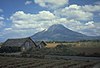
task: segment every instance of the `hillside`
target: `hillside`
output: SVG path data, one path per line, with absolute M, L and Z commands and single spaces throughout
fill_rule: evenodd
M 94 37 L 90 36 L 89 36 L 76 32 L 69 29 L 60 24 L 56 24 L 51 26 L 47 29 L 49 30 L 39 32 L 35 34 L 32 36 L 30 37 L 35 40 L 39 40 L 52 41 L 73 41 L 86 40 L 99 39 L 100 39 L 100 37 L 98 37 L 92 36 Z

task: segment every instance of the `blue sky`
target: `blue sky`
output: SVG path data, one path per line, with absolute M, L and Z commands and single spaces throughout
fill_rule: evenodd
M 30 36 L 40 31 L 45 30 L 50 26 L 54 24 L 62 24 L 66 27 L 74 31 L 75 31 L 91 36 L 100 36 L 100 1 L 98 0 L 0 0 L 0 40 L 4 41 L 9 38 L 13 38 L 26 37 Z

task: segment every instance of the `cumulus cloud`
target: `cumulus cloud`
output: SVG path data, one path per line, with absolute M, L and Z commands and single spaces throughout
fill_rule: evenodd
M 85 24 L 85 25 L 89 27 L 87 28 L 95 28 L 94 21 L 91 21 Z
M 100 30 L 99 32 L 100 28 L 100 22 L 95 22 L 91 21 L 85 24 L 85 26 L 87 28 L 82 29 L 81 32 L 85 34 L 91 36 L 89 35 L 94 36 L 100 36 Z M 87 24 L 87 25 L 86 26 L 86 24 Z
M 94 21 L 89 21 L 85 23 L 85 24 L 80 22 L 80 21 L 74 19 L 62 18 L 56 16 L 52 13 L 48 11 L 41 11 L 37 14 L 33 14 L 25 13 L 23 11 L 19 11 L 17 12 L 10 17 L 10 19 L 11 19 L 13 24 L 12 25 L 12 29 L 10 28 L 5 29 L 6 31 L 10 31 L 8 30 L 13 31 L 14 31 L 18 33 L 19 32 L 23 32 L 21 31 L 26 32 L 23 34 L 27 34 L 27 30 L 29 32 L 33 32 L 32 33 L 33 34 L 39 31 L 41 31 L 48 28 L 50 26 L 54 24 L 62 24 L 66 26 L 66 27 L 75 31 L 83 33 L 82 32 L 81 30 L 91 29 L 95 29 Z M 31 33 L 30 34 L 28 35 L 31 35 Z
M 55 14 L 61 17 L 65 17 L 69 19 L 73 19 L 77 20 L 86 21 L 92 20 L 94 16 L 97 16 L 93 13 L 97 13 L 99 16 L 100 10 L 100 5 L 88 5 L 80 6 L 76 4 L 73 4 L 69 6 L 64 8 L 59 9 L 54 11 Z
M 53 13 L 52 13 L 48 11 L 41 11 L 37 14 L 34 14 L 26 13 L 22 11 L 18 11 L 14 13 L 10 18 L 10 19 L 12 22 L 12 23 L 11 27 L 7 28 L 6 27 L 3 31 L 3 33 L 6 33 L 3 35 L 7 36 L 5 35 L 9 35 L 9 37 L 25 37 L 30 36 L 37 32 L 41 31 L 48 28 L 50 26 L 54 24 L 54 23 L 57 24 L 58 22 L 56 19 L 55 21 L 56 17 Z
M 11 28 L 5 28 L 2 33 L 3 33 L 4 36 L 6 36 L 6 38 L 17 38 L 24 37 L 28 37 L 34 34 L 35 30 L 36 29 L 18 29 L 10 27 Z
M 34 2 L 30 1 L 26 1 L 25 4 L 26 5 L 32 4 Z
M 54 10 L 54 12 L 46 11 L 40 11 L 40 12 L 36 14 L 26 13 L 22 11 L 18 11 L 13 14 L 10 18 L 9 20 L 11 20 L 12 24 L 11 23 L 11 27 L 7 28 L 4 29 L 2 33 L 4 33 L 5 37 L 7 35 L 12 35 L 8 37 L 25 37 L 30 36 L 38 32 L 46 29 L 50 26 L 54 24 L 62 24 L 66 26 L 68 28 L 75 31 L 88 35 L 96 35 L 100 35 L 100 24 L 96 24 L 98 23 L 94 21 L 93 20 L 94 15 L 95 17 L 94 12 L 98 12 L 99 14 L 99 10 L 98 5 L 93 5 L 95 6 L 89 5 L 81 6 L 75 4 L 71 5 L 67 7 Z M 58 4 L 54 5 L 53 4 L 57 3 L 56 2 L 52 3 L 52 1 L 54 0 L 52 0 L 49 2 L 50 1 L 40 0 L 42 1 L 38 0 L 36 0 L 38 1 L 34 3 L 36 3 L 43 7 L 47 7 L 46 6 L 46 4 L 48 8 L 49 7 L 52 5 L 48 5 L 49 3 L 51 4 L 51 2 L 53 7 L 55 6 L 57 7 L 62 6 Z M 1 17 L 0 18 L 2 20 L 5 18 Z M 44 3 L 44 6 L 43 5 Z M 86 10 L 87 9 L 89 10 Z M 93 34 L 92 33 L 93 31 Z
M 88 22 L 81 23 L 80 19 L 83 20 L 82 18 L 77 19 L 75 18 L 70 18 L 70 19 L 67 17 L 62 17 L 58 15 L 54 14 L 49 11 L 41 11 L 37 14 L 26 13 L 22 11 L 18 11 L 14 13 L 10 18 L 10 19 L 12 22 L 12 23 L 11 27 L 7 28 L 4 29 L 4 33 L 12 35 L 13 33 L 13 37 L 18 37 L 16 36 L 20 37 L 24 37 L 33 35 L 33 34 L 46 29 L 50 26 L 54 24 L 62 24 L 66 26 L 68 28 L 75 31 L 83 33 L 88 35 L 89 33 L 85 31 L 82 31 L 87 29 L 89 29 L 87 30 L 98 29 L 96 26 L 94 21 L 89 21 L 89 19 L 86 19 Z M 70 10 L 80 10 L 80 6 L 73 5 L 71 6 L 70 6 L 61 10 L 61 11 L 65 11 L 65 9 Z M 89 14 L 85 14 L 85 15 L 83 13 L 84 18 L 85 16 L 86 15 L 87 15 Z M 82 11 L 83 10 L 79 11 L 82 12 Z M 79 14 L 80 15 L 80 13 L 78 11 Z M 77 16 L 78 14 L 75 16 L 79 17 Z M 81 16 L 78 16 L 80 17 L 81 17 Z M 12 37 L 11 35 L 10 37 Z M 63 13 L 62 14 L 63 16 Z
M 69 0 L 56 0 L 58 1 L 54 0 L 34 0 L 35 3 L 41 5 L 39 6 L 44 7 L 52 9 L 58 8 L 64 6 L 66 4 L 68 4 Z
M 26 36 L 30 36 L 37 32 L 41 31 L 48 28 L 49 27 L 54 24 L 60 24 L 67 25 L 65 26 L 75 31 L 77 31 L 81 29 L 83 29 L 83 24 L 79 21 L 72 19 L 71 20 L 66 18 L 61 18 L 56 16 L 52 13 L 48 11 L 41 11 L 37 14 L 24 13 L 23 11 L 19 11 L 15 13 L 10 17 L 11 22 L 12 20 L 12 24 L 11 28 L 6 28 L 5 31 L 7 33 L 15 33 L 13 35 L 19 34 L 19 36 L 25 37 Z M 23 34 L 20 34 L 21 33 Z
M 74 31 L 79 32 L 86 35 L 91 36 L 100 36 L 100 30 L 99 32 L 100 28 L 100 22 L 89 21 L 85 23 L 81 23 L 80 21 L 72 20 L 67 21 L 70 23 L 64 23 L 65 26 L 70 29 Z
M 37 14 L 27 14 L 22 11 L 19 11 L 17 12 L 10 17 L 10 20 L 12 20 L 13 26 L 13 27 L 20 28 L 39 28 L 39 26 L 42 30 L 41 26 L 43 23 L 41 25 L 41 22 L 44 22 L 45 23 L 49 21 L 50 20 L 51 20 L 55 19 L 55 15 L 48 11 L 41 11 Z M 48 25 L 50 24 L 49 22 Z
M 100 36 L 100 30 L 99 32 L 100 28 L 100 22 L 89 21 L 91 22 L 87 22 L 84 26 L 84 29 L 80 30 L 82 31 L 79 31 L 87 35 L 92 36 Z
M 82 10 L 90 12 L 100 12 L 100 5 L 93 5 L 95 6 L 91 5 L 84 5 L 86 6 L 82 6 Z
M 95 5 L 88 5 L 80 6 L 76 4 L 74 4 L 67 6 L 65 5 L 68 5 L 69 0 L 34 0 L 35 3 L 41 6 L 42 7 L 49 9 L 53 9 L 52 12 L 48 11 L 40 11 L 36 14 L 26 13 L 23 11 L 17 11 L 12 15 L 11 16 L 9 19 L 11 21 L 11 25 L 10 26 L 5 28 L 0 32 L 0 36 L 8 38 L 14 38 L 23 37 L 27 37 L 32 35 L 38 32 L 46 29 L 52 25 L 55 24 L 62 24 L 66 26 L 64 27 L 66 27 L 74 31 L 75 31 L 88 35 L 100 35 L 100 22 L 95 22 L 93 18 L 96 17 L 96 18 L 98 17 L 99 19 L 100 13 L 100 6 L 99 2 L 95 3 Z M 4 17 L 1 16 L 0 19 L 0 28 L 4 26 Z M 33 2 L 31 1 L 26 1 L 25 4 L 26 5 L 32 4 Z M 2 8 L 1 10 L 0 8 L 0 13 L 3 12 Z
M 61 17 L 65 17 L 69 19 L 82 20 L 83 21 L 92 20 L 93 16 L 93 13 L 89 12 L 87 12 L 81 9 L 81 6 L 75 5 L 71 5 L 68 7 L 66 7 L 62 9 L 56 10 L 54 12 L 55 14 Z
M 97 25 L 97 22 L 93 21 L 94 19 L 93 18 L 98 15 L 94 14 L 96 13 L 99 14 L 100 10 L 99 5 L 93 5 L 95 6 L 91 5 L 80 6 L 78 5 L 75 4 L 71 5 L 67 7 L 56 10 L 54 12 L 55 15 L 61 18 L 66 18 L 67 19 L 69 23 L 64 23 L 64 25 L 65 25 L 69 28 L 75 31 L 88 35 L 94 35 L 92 36 L 99 35 L 100 37 L 100 32 L 99 29 L 100 31 L 99 25 L 100 27 L 100 24 Z

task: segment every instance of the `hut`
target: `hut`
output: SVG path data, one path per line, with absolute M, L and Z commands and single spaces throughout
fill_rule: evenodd
M 36 42 L 35 42 L 39 49 L 40 48 L 45 48 L 47 44 L 45 43 L 47 42 L 42 41 L 38 41 Z
M 29 37 L 25 38 L 21 38 L 15 39 L 9 39 L 3 43 L 3 44 L 0 51 L 3 52 L 10 52 L 8 53 L 13 52 L 24 52 L 30 49 L 30 48 L 34 48 L 33 49 L 38 47 L 33 40 Z

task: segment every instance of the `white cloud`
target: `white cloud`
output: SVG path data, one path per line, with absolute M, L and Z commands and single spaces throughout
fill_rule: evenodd
M 82 7 L 75 4 L 72 5 L 71 5 L 66 9 L 77 9 L 77 10 L 81 8 Z
M 48 28 L 50 26 L 54 24 L 62 24 L 67 25 L 67 27 L 73 30 L 76 29 L 78 31 L 80 26 L 81 29 L 82 27 L 81 28 L 82 24 L 78 21 L 74 20 L 75 19 L 70 20 L 66 18 L 61 18 L 56 16 L 52 13 L 48 11 L 41 11 L 37 14 L 33 14 L 25 13 L 23 11 L 19 11 L 15 13 L 10 17 L 10 20 L 12 20 L 12 24 L 11 28 L 7 28 L 6 27 L 5 32 L 8 32 L 8 34 L 10 30 L 11 33 L 17 33 L 12 35 L 14 35 L 18 34 L 18 33 L 22 35 L 18 35 L 23 37 L 24 36 L 29 36 L 30 34 L 30 36 L 39 31 L 41 31 Z
M 94 21 L 91 21 L 85 24 L 85 25 L 89 27 L 87 28 L 95 28 Z
M 7 34 L 12 35 L 8 37 L 23 37 L 30 36 L 39 31 L 41 31 L 48 28 L 50 26 L 55 23 L 55 24 L 59 22 L 55 21 L 56 17 L 54 14 L 48 11 L 41 11 L 37 14 L 24 13 L 23 11 L 18 11 L 14 13 L 10 18 L 10 19 L 12 22 L 12 23 L 11 27 L 7 28 L 4 29 L 4 33 L 7 33 L 4 35 L 9 35 Z
M 84 11 L 81 9 L 81 6 L 75 5 L 70 5 L 69 7 L 65 7 L 65 8 L 54 11 L 54 12 L 57 16 L 64 17 L 69 18 L 67 19 L 72 19 L 85 21 L 92 20 L 93 16 L 93 13 Z
M 66 4 L 68 4 L 69 0 L 34 0 L 36 4 L 38 4 L 43 7 L 54 9 L 57 8 L 64 6 Z
M 38 13 L 40 14 L 36 15 L 41 18 L 39 19 L 50 19 L 48 20 L 53 19 L 55 18 L 54 14 L 50 13 L 52 12 L 46 11 L 42 11 Z
M 7 37 L 5 38 L 14 38 L 27 37 L 33 35 L 35 31 L 35 29 L 22 29 L 10 28 L 5 28 L 2 33 L 4 34 L 2 35 Z
M 75 4 L 74 4 L 72 5 L 71 5 L 67 7 L 56 10 L 54 12 L 55 15 L 61 18 L 66 18 L 67 19 L 69 23 L 64 23 L 64 25 L 65 25 L 69 28 L 75 31 L 88 35 L 94 35 L 92 36 L 99 35 L 100 37 L 100 31 L 98 30 L 100 30 L 99 26 L 100 28 L 100 24 L 97 25 L 97 22 L 93 21 L 93 19 L 96 15 L 94 14 L 97 13 L 99 14 L 100 10 L 100 6 L 99 8 L 100 5 L 93 5 L 95 6 L 91 5 L 79 6 Z
M 13 21 L 12 22 L 12 23 L 11 27 L 7 28 L 6 27 L 2 33 L 4 33 L 4 35 L 11 35 L 8 37 L 25 37 L 30 36 L 39 31 L 41 31 L 48 28 L 50 26 L 54 24 L 62 24 L 66 26 L 68 28 L 75 31 L 85 34 L 90 35 L 100 35 L 100 30 L 99 32 L 100 26 L 100 24 L 95 24 L 97 23 L 93 21 L 94 12 L 98 12 L 97 11 L 99 12 L 99 10 L 97 6 L 98 5 L 93 6 L 87 5 L 83 6 L 79 6 L 75 4 L 73 5 L 71 5 L 67 7 L 58 9 L 53 11 L 55 12 L 53 13 L 52 13 L 49 11 L 41 11 L 37 14 L 25 13 L 22 11 L 18 11 L 13 14 L 10 18 L 9 20 Z M 61 6 L 60 4 L 55 4 L 60 2 L 54 2 L 53 4 L 53 0 L 49 1 L 41 0 L 36 0 L 38 1 L 34 3 L 38 3 L 40 6 L 44 7 L 48 6 L 46 7 L 50 8 L 52 3 L 53 8 L 57 7 L 55 8 L 57 8 Z M 2 21 L 3 23 L 4 18 L 2 17 L 0 17 L 0 18 Z M 89 9 L 92 7 L 94 9 Z M 87 9 L 89 10 L 86 10 Z M 92 33 L 93 31 L 93 34 Z
M 0 9 L 0 12 L 3 12 L 3 9 Z
M 85 23 L 81 23 L 80 21 L 72 20 L 67 21 L 70 23 L 64 23 L 65 26 L 70 29 L 74 31 L 79 32 L 83 34 L 85 34 L 89 36 L 100 36 L 100 22 L 98 23 L 93 21 L 89 21 Z
M 100 36 L 100 30 L 99 32 L 100 28 L 100 22 L 98 23 L 99 22 L 90 21 L 88 22 L 84 25 L 84 26 L 82 30 L 79 31 L 82 32 L 82 33 L 90 36 L 90 35 L 93 36 Z
M 100 5 L 88 5 L 80 6 L 76 4 L 73 4 L 67 7 L 56 10 L 54 12 L 57 16 L 64 17 L 68 18 L 69 19 L 81 20 L 86 21 L 92 20 L 94 16 L 97 16 L 93 13 L 98 13 L 99 15 L 100 11 Z
M 7 33 L 13 33 L 14 36 L 17 36 L 18 33 L 19 36 L 17 37 L 23 37 L 30 36 L 37 32 L 41 31 L 48 28 L 50 26 L 54 24 L 62 24 L 66 26 L 68 28 L 75 31 L 83 33 L 88 35 L 89 33 L 85 31 L 82 30 L 90 30 L 94 29 L 94 31 L 99 28 L 95 27 L 97 26 L 94 21 L 90 21 L 87 19 L 85 19 L 89 22 L 80 23 L 82 22 L 78 19 L 84 20 L 82 18 L 76 19 L 78 18 L 70 18 L 70 19 L 67 17 L 62 17 L 55 15 L 49 11 L 41 11 L 37 14 L 24 13 L 23 11 L 17 11 L 17 12 L 13 14 L 10 18 L 10 19 L 12 22 L 12 26 L 10 28 L 6 28 L 5 31 Z M 75 10 L 82 12 L 82 9 L 81 11 L 79 5 L 78 7 L 74 5 L 73 5 L 68 8 L 65 9 L 70 10 L 68 9 Z M 84 15 L 89 15 L 87 14 L 83 14 L 84 18 L 86 16 Z M 82 13 L 77 12 L 80 14 Z M 63 9 L 62 11 L 64 11 Z M 81 17 L 80 15 L 79 17 Z M 74 6 L 76 7 L 73 7 Z M 95 34 L 96 36 L 96 33 Z
M 91 5 L 84 5 L 86 6 L 82 6 L 82 10 L 90 12 L 100 12 L 100 5 L 93 5 L 95 6 Z
M 0 17 L 0 20 L 4 20 L 4 17 Z
M 25 4 L 26 5 L 32 4 L 34 2 L 30 1 L 26 1 Z
M 98 12 L 98 13 L 100 17 L 100 9 L 100 5 L 89 5 L 81 6 L 74 4 L 64 8 L 60 8 L 61 7 L 62 7 L 67 4 L 68 4 L 68 0 L 34 0 L 36 4 L 38 4 L 43 7 L 52 9 L 56 9 L 57 10 L 52 10 L 55 12 L 51 13 L 50 11 L 40 11 L 40 12 L 36 14 L 26 13 L 22 11 L 18 11 L 13 14 L 8 20 L 9 20 L 13 21 L 11 22 L 11 26 L 7 27 L 9 28 L 4 28 L 4 31 L 3 29 L 1 33 L 0 31 L 0 34 L 5 35 L 7 37 L 13 38 L 14 37 L 25 37 L 30 36 L 37 32 L 41 31 L 48 28 L 50 26 L 54 24 L 62 24 L 66 26 L 68 28 L 75 31 L 88 35 L 100 35 L 100 22 L 98 23 L 94 21 L 93 20 L 94 15 L 95 17 L 94 12 Z M 0 20 L 0 29 L 3 25 L 4 27 L 4 19 L 1 15 Z M 26 1 L 25 4 L 26 5 L 33 3 L 32 1 Z M 0 8 L 0 12 L 3 12 L 2 8 L 1 10 Z M 59 9 L 57 9 L 58 7 Z
M 38 28 L 42 25 L 41 22 L 45 22 L 44 23 L 49 21 L 50 20 L 56 19 L 55 18 L 54 14 L 50 13 L 52 12 L 46 11 L 42 11 L 37 14 L 27 14 L 22 11 L 19 11 L 17 12 L 10 17 L 11 21 L 12 19 L 13 27 L 20 28 Z M 49 23 L 48 22 L 48 24 L 49 24 Z
M 85 28 L 80 31 L 85 34 L 91 36 L 89 35 L 94 36 L 100 36 L 100 22 L 95 22 L 92 21 L 88 22 L 88 25 L 85 24 Z M 92 24 L 92 22 L 93 22 L 93 23 Z
M 8 31 L 12 30 L 12 28 L 5 28 L 4 30 Z

